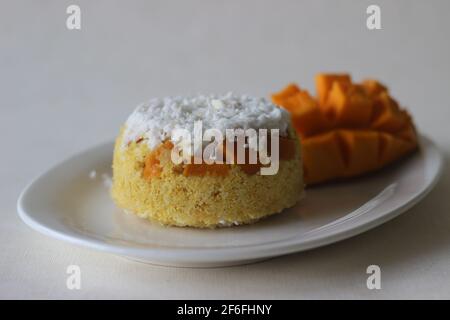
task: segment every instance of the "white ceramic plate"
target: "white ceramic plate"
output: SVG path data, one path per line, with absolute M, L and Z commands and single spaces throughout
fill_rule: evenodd
M 432 188 L 439 177 L 442 165 L 442 156 L 430 140 L 422 137 L 420 151 L 396 165 L 362 178 L 307 189 L 306 196 L 296 207 L 252 225 L 212 230 L 203 230 L 188 228 L 164 227 L 125 213 L 115 207 L 109 195 L 108 181 L 111 174 L 112 143 L 104 144 L 74 156 L 56 166 L 33 181 L 23 192 L 18 201 L 18 211 L 25 224 L 42 233 L 72 243 L 144 262 L 163 265 L 208 267 L 240 264 L 323 246 L 358 234 L 383 223 L 405 211 L 420 200 Z

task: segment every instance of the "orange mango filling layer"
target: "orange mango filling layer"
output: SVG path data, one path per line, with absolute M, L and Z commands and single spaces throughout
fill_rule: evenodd
M 191 163 L 178 165 L 174 167 L 174 171 L 185 176 L 203 176 L 208 175 L 221 176 L 225 176 L 228 174 L 231 165 L 226 163 L 216 163 L 208 164 L 204 162 L 200 164 L 195 164 L 192 158 Z M 155 177 L 159 177 L 162 171 L 160 160 L 161 154 L 166 150 L 171 150 L 174 146 L 170 141 L 166 141 L 150 153 L 147 155 L 144 165 L 143 176 L 147 179 L 151 179 Z M 279 160 L 291 160 L 295 157 L 296 151 L 296 140 L 289 138 L 279 136 Z M 246 147 L 245 152 L 245 164 L 237 164 L 245 173 L 251 175 L 257 173 L 263 165 L 257 158 L 257 163 L 251 165 L 249 159 L 250 158 L 248 149 Z M 235 142 L 234 147 L 234 163 L 237 163 L 237 145 Z M 226 150 L 225 146 L 222 153 L 223 155 L 223 162 L 226 162 Z M 268 152 L 270 155 L 270 139 L 268 139 Z M 135 143 L 140 143 L 140 141 Z
M 290 111 L 293 124 L 301 139 L 303 154 L 304 179 L 307 184 L 314 184 L 336 179 L 357 176 L 383 167 L 407 155 L 417 148 L 418 142 L 416 130 L 411 118 L 407 112 L 399 107 L 398 103 L 390 96 L 387 87 L 372 79 L 366 80 L 361 83 L 353 83 L 350 76 L 346 74 L 317 74 L 316 79 L 317 96 L 313 97 L 306 91 L 294 84 L 290 84 L 279 92 L 272 95 L 272 102 Z

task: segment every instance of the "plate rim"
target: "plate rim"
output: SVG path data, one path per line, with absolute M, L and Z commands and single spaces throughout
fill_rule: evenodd
M 181 264 L 186 263 L 199 263 L 224 262 L 269 258 L 316 248 L 350 238 L 376 227 L 396 217 L 422 200 L 434 187 L 440 179 L 443 168 L 443 154 L 433 141 L 424 135 L 420 135 L 419 139 L 421 148 L 425 150 L 424 154 L 435 156 L 437 165 L 430 181 L 421 188 L 414 197 L 403 203 L 382 213 L 377 217 L 366 222 L 362 221 L 350 224 L 344 223 L 342 227 L 330 231 L 325 234 L 320 233 L 305 240 L 298 237 L 274 243 L 255 244 L 241 247 L 204 248 L 162 247 L 136 247 L 110 243 L 79 233 L 67 233 L 47 226 L 36 219 L 25 208 L 25 201 L 33 185 L 60 166 L 77 157 L 82 157 L 88 153 L 111 144 L 111 141 L 102 143 L 74 154 L 59 162 L 43 172 L 29 182 L 20 194 L 17 203 L 17 211 L 23 222 L 33 229 L 43 234 L 72 244 L 114 254 L 141 259 Z

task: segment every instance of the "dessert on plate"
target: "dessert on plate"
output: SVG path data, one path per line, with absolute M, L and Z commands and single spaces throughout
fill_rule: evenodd
M 418 136 L 411 116 L 391 96 L 386 86 L 371 78 L 360 83 L 353 83 L 349 74 L 317 74 L 316 79 L 317 97 L 311 96 L 308 92 L 294 84 L 289 85 L 281 91 L 272 95 L 272 101 L 290 111 L 292 117 L 293 125 L 301 138 L 305 184 L 312 185 L 333 180 L 357 176 L 380 169 L 412 153 L 418 146 Z
M 112 197 L 118 206 L 129 212 L 165 225 L 211 228 L 251 223 L 295 205 L 304 192 L 300 145 L 296 132 L 292 126 L 289 112 L 262 98 L 227 94 L 217 95 L 153 99 L 137 107 L 124 124 L 116 140 L 114 152 Z M 245 130 L 251 133 L 253 129 L 257 136 L 238 136 Z M 208 130 L 217 134 L 206 142 L 205 135 Z M 188 144 L 200 136 L 204 138 L 201 142 Z M 259 148 L 256 158 L 251 158 L 252 151 Z M 228 130 L 234 130 L 235 135 L 228 136 Z M 243 148 L 243 153 L 239 153 L 239 147 Z M 214 143 L 214 148 L 207 149 Z

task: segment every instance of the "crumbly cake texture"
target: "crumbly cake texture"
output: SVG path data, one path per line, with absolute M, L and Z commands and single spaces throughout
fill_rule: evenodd
M 219 129 L 224 136 L 226 129 L 234 129 L 238 128 L 245 129 L 251 128 L 256 130 L 261 129 L 279 129 L 282 136 L 286 134 L 290 121 L 290 116 L 288 111 L 278 107 L 266 99 L 253 97 L 246 95 L 235 95 L 231 93 L 221 95 L 202 95 L 187 97 L 177 97 L 155 98 L 139 105 L 126 121 L 124 136 L 122 140 L 122 147 L 125 148 L 127 144 L 138 139 L 143 138 L 151 150 L 166 140 L 171 140 L 173 131 L 177 129 L 186 129 L 193 133 L 194 125 L 197 121 L 202 121 L 202 130 L 213 129 Z
M 264 217 L 280 212 L 284 209 L 294 206 L 302 196 L 304 188 L 301 161 L 301 153 L 299 141 L 294 130 L 289 126 L 287 130 L 288 135 L 297 139 L 295 157 L 291 160 L 281 160 L 278 173 L 274 175 L 249 175 L 242 171 L 238 165 L 232 165 L 231 169 L 226 176 L 187 176 L 177 173 L 170 158 L 170 150 L 166 150 L 161 154 L 160 161 L 162 171 L 160 176 L 148 180 L 143 177 L 143 169 L 146 157 L 151 151 L 146 143 L 131 142 L 123 149 L 124 129 L 116 140 L 113 163 L 113 176 L 112 197 L 118 206 L 141 217 L 156 221 L 164 225 L 185 226 L 204 228 L 212 228 L 252 223 Z

